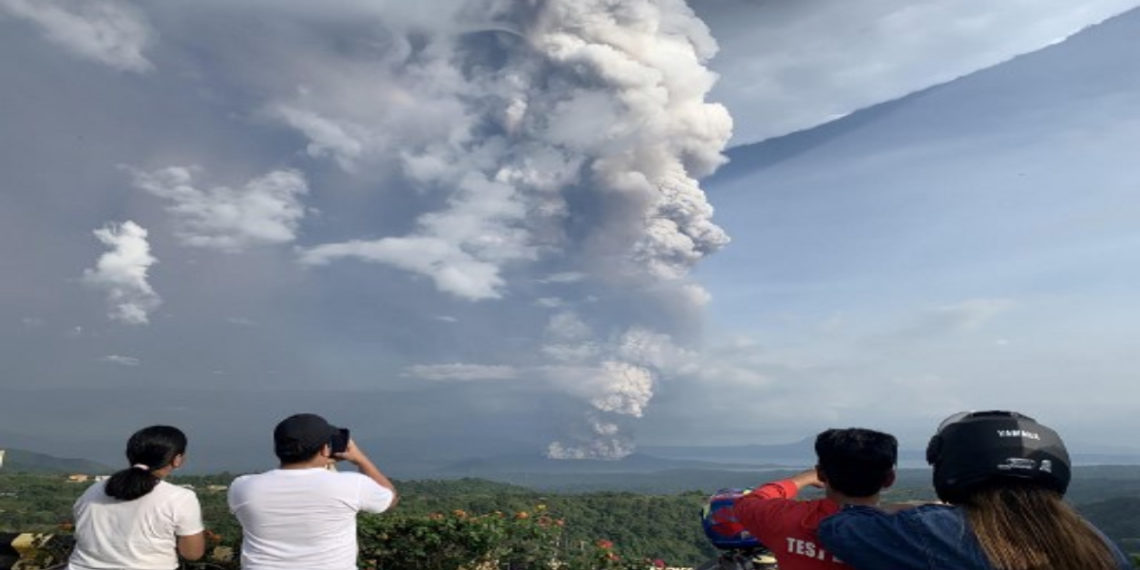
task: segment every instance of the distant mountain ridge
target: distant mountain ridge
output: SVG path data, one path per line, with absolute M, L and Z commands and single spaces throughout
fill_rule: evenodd
M 776 465 L 800 465 L 806 462 L 815 462 L 814 439 L 809 437 L 795 442 L 783 444 L 747 444 L 731 446 L 643 446 L 638 449 L 646 454 L 667 459 L 755 465 L 755 464 Z
M 682 469 L 727 470 L 754 470 L 758 468 L 774 467 L 757 461 L 718 462 L 660 457 L 643 453 L 636 453 L 619 460 L 604 460 L 596 459 L 570 460 L 552 459 L 539 454 L 520 454 L 463 460 L 443 467 L 436 471 L 434 475 L 450 477 L 483 477 L 507 474 L 573 474 L 636 473 L 640 474 Z
M 62 458 L 26 450 L 8 448 L 5 454 L 0 472 L 51 473 L 69 473 L 106 474 L 114 472 L 116 468 L 83 458 Z
M 813 438 L 806 438 L 793 443 L 768 445 L 758 444 L 748 444 L 733 446 L 644 446 L 640 448 L 644 453 L 665 459 L 680 460 L 691 460 L 720 463 L 756 464 L 786 466 L 810 466 L 816 461 Z M 1118 465 L 1123 466 L 1140 465 L 1140 450 L 1125 448 L 1098 448 L 1091 446 L 1068 445 L 1073 463 L 1077 465 Z M 925 466 L 925 449 L 899 449 L 900 466 Z

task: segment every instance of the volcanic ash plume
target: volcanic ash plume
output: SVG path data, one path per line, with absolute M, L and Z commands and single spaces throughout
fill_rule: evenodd
M 445 208 L 420 215 L 412 234 L 320 245 L 303 251 L 302 261 L 316 265 L 344 257 L 388 264 L 431 277 L 440 290 L 469 299 L 501 298 L 507 285 L 501 273 L 506 266 L 557 254 L 585 254 L 589 272 L 680 280 L 701 257 L 727 243 L 727 235 L 711 221 L 712 210 L 694 178 L 712 172 L 723 160 L 720 153 L 731 133 L 731 121 L 724 107 L 703 101 L 716 76 L 703 65 L 715 52 L 715 41 L 682 0 L 550 0 L 521 11 L 518 2 L 474 2 L 463 13 L 477 14 L 518 35 L 497 31 L 442 38 L 388 63 L 387 108 L 363 113 L 348 105 L 356 85 L 339 85 L 331 78 L 325 94 L 306 89 L 292 101 L 274 103 L 271 113 L 311 137 L 310 153 L 334 155 L 342 165 L 399 155 L 403 174 L 418 185 L 449 193 Z M 571 206 L 568 195 L 592 208 Z M 573 231 L 566 229 L 570 214 L 575 214 Z
M 694 264 L 729 241 L 712 219 L 713 212 L 696 180 L 723 163 L 722 151 L 731 133 L 731 120 L 723 106 L 704 101 L 716 78 L 705 65 L 717 48 L 706 27 L 682 0 L 575 0 L 470 1 L 458 12 L 462 34 L 443 32 L 399 45 L 379 77 L 365 82 L 386 105 L 360 110 L 359 73 L 352 65 L 299 92 L 293 99 L 273 102 L 268 114 L 308 135 L 310 155 L 331 157 L 349 173 L 392 162 L 411 185 L 447 196 L 443 207 L 421 214 L 408 234 L 319 245 L 301 251 L 301 262 L 316 266 L 347 258 L 385 264 L 428 277 L 440 291 L 471 300 L 503 298 L 511 292 L 511 276 L 540 265 L 583 276 L 567 303 L 581 305 L 581 299 L 641 294 L 651 289 L 687 314 L 697 314 L 702 297 L 685 278 Z M 586 372 L 571 391 L 592 408 L 586 442 L 551 446 L 551 455 L 570 457 L 620 456 L 629 452 L 618 427 L 621 419 L 641 417 L 660 369 L 654 363 L 637 363 L 621 355 L 621 339 L 626 332 L 653 328 L 630 318 L 582 309 L 591 338 L 552 339 L 542 351 L 550 360 L 543 365 L 556 385 L 563 386 L 567 368 Z
M 547 330 L 548 343 L 544 348 L 548 355 L 562 363 L 558 366 L 549 366 L 543 372 L 553 384 L 587 402 L 591 409 L 585 414 L 585 421 L 565 439 L 551 443 L 546 451 L 549 457 L 561 459 L 617 459 L 632 453 L 634 445 L 626 426 L 634 419 L 642 417 L 653 395 L 654 382 L 659 374 L 678 375 L 692 373 L 696 360 L 695 354 L 676 345 L 669 336 L 639 327 L 631 328 L 613 342 L 597 342 L 592 331 L 571 313 L 561 313 L 553 316 Z M 567 322 L 575 322 L 583 328 L 568 326 Z M 575 331 L 575 335 L 569 338 L 565 331 Z

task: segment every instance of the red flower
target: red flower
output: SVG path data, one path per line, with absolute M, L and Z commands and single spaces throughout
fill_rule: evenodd
M 601 549 L 605 550 L 609 550 L 613 548 L 613 542 L 609 540 L 604 539 L 600 539 L 596 541 L 596 546 Z

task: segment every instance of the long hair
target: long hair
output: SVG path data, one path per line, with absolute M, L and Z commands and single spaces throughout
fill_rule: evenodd
M 1059 493 L 1034 485 L 996 482 L 971 493 L 960 505 L 964 510 L 966 517 L 990 563 L 997 570 L 1116 570 L 1118 566 L 1104 538 L 1099 534 L 1064 501 Z
M 185 434 L 176 427 L 159 425 L 145 428 L 134 433 L 127 443 L 126 456 L 131 466 L 112 475 L 105 484 L 105 493 L 113 498 L 125 501 L 135 500 L 149 493 L 157 486 L 159 479 L 153 472 L 171 464 L 174 458 L 185 453 L 187 442 Z

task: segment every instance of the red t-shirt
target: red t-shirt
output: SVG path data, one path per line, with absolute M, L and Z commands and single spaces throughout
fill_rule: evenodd
M 776 558 L 780 570 L 836 570 L 849 567 L 838 560 L 833 554 L 825 551 L 817 537 L 817 529 L 822 519 L 839 511 L 839 505 L 830 499 L 799 501 L 793 500 L 799 490 L 791 480 L 783 480 L 762 485 L 736 501 L 734 505 L 734 515 L 747 530 L 770 550 Z

